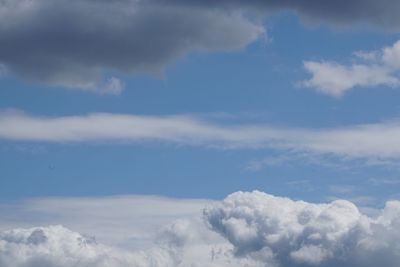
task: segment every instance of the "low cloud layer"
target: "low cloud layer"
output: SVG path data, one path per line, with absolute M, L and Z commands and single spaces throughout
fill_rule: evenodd
M 354 58 L 357 63 L 347 65 L 338 63 L 333 61 L 308 61 L 304 62 L 304 67 L 313 77 L 303 82 L 304 86 L 313 88 L 322 93 L 336 97 L 340 97 L 346 92 L 354 88 L 378 87 L 377 86 L 392 88 L 400 88 L 400 79 L 399 75 L 400 67 L 399 61 L 400 57 L 400 40 L 393 45 L 386 47 L 376 51 L 358 51 L 354 52 Z
M 229 149 L 257 149 L 270 148 L 279 150 L 321 154 L 330 154 L 347 157 L 372 158 L 400 158 L 400 146 L 398 137 L 400 133 L 400 124 L 398 120 L 372 124 L 358 125 L 340 128 L 313 129 L 276 127 L 263 124 L 238 124 L 215 122 L 189 115 L 171 116 L 144 116 L 102 113 L 96 113 L 84 116 L 48 117 L 31 116 L 20 112 L 2 112 L 0 116 L 0 138 L 18 141 L 58 142 L 159 142 Z
M 77 266 L 98 267 L 150 267 L 173 266 L 177 264 L 172 251 L 160 248 L 144 251 L 134 253 L 98 244 L 93 238 L 83 236 L 79 233 L 73 232 L 61 226 L 51 226 L 28 229 L 15 229 L 10 231 L 6 231 L 0 234 L 0 265 L 10 267 L 73 267 Z
M 15 267 L 124 267 L 199 267 L 203 266 L 222 267 L 264 266 L 250 259 L 233 257 L 231 244 L 207 227 L 202 218 L 202 210 L 207 206 L 212 205 L 215 201 L 196 199 L 176 199 L 152 196 L 117 196 L 113 197 L 57 198 L 32 199 L 17 203 L 0 205 L 0 266 Z M 36 225 L 51 225 L 43 227 L 33 227 Z
M 87 90 L 105 94 L 119 94 L 123 89 L 124 83 L 114 75 L 124 74 L 151 73 L 160 74 L 167 64 L 189 52 L 198 51 L 229 51 L 243 48 L 264 33 L 263 27 L 245 18 L 240 11 L 228 11 L 177 5 L 170 5 L 144 0 L 99 1 L 85 0 L 72 1 L 60 0 L 6 0 L 0 2 L 0 59 L 1 73 L 19 77 L 31 81 L 57 86 Z
M 198 267 L 202 266 L 219 267 L 305 267 L 309 266 L 326 267 L 338 266 L 351 267 L 374 267 L 378 266 L 397 267 L 400 263 L 400 202 L 396 201 L 387 202 L 385 208 L 377 212 L 377 216 L 373 218 L 361 213 L 353 203 L 345 200 L 337 200 L 330 203 L 318 204 L 298 201 L 254 191 L 233 193 L 222 201 L 209 202 L 203 211 L 196 211 L 197 217 L 190 211 L 180 211 L 180 218 L 171 215 L 169 222 L 151 206 L 156 202 L 162 203 L 161 198 L 149 197 L 125 197 L 116 202 L 116 198 L 106 198 L 101 202 L 114 209 L 118 209 L 125 200 L 132 204 L 132 199 L 141 200 L 143 205 L 149 204 L 148 216 L 152 217 L 158 229 L 152 231 L 152 244 L 133 247 L 124 245 L 131 232 L 141 228 L 141 224 L 134 221 L 129 225 L 122 226 L 119 222 L 122 218 L 109 215 L 104 211 L 96 218 L 75 216 L 75 228 L 89 221 L 93 222 L 93 231 L 100 230 L 97 225 L 107 224 L 116 227 L 108 229 L 109 235 L 118 230 L 125 231 L 126 235 L 117 235 L 120 240 L 119 244 L 110 245 L 106 239 L 102 241 L 93 236 L 93 232 L 82 234 L 59 225 L 27 228 L 17 228 L 0 231 L 0 265 L 10 267 L 125 267 L 129 266 L 152 267 Z M 26 223 L 37 215 L 42 217 L 42 224 L 50 223 L 53 218 L 65 212 L 63 219 L 69 220 L 71 213 L 66 204 L 71 203 L 74 210 L 85 212 L 89 197 L 80 208 L 78 199 L 59 199 L 59 210 L 51 209 L 58 205 L 56 199 L 42 200 L 41 210 L 47 210 L 47 214 L 43 215 L 25 203 Z M 184 200 L 162 199 L 170 204 L 177 203 L 176 209 L 164 212 L 173 215 L 183 205 L 197 207 L 199 200 Z M 9 204 L 10 209 L 2 209 L 1 226 L 9 218 L 18 216 L 17 204 Z M 126 215 L 138 211 L 137 206 L 122 205 Z
M 80 232 L 96 236 L 97 241 L 112 246 L 120 246 L 131 249 L 146 248 L 150 247 L 157 231 L 161 228 L 176 220 L 187 219 L 192 221 L 200 219 L 203 208 L 213 202 L 209 200 L 197 199 L 177 199 L 153 196 L 130 195 L 126 196 L 94 197 L 74 197 L 64 198 L 58 197 L 29 199 L 11 204 L 0 204 L 0 231 L 15 228 L 30 228 L 40 225 L 62 225 L 67 228 Z

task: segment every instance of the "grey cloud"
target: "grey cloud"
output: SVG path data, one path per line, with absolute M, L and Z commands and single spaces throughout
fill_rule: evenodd
M 57 86 L 95 91 L 100 93 L 119 94 L 123 89 L 123 82 L 113 75 L 147 72 L 156 74 L 162 72 L 165 66 L 186 53 L 193 51 L 228 51 L 242 48 L 257 39 L 264 31 L 262 27 L 244 17 L 240 11 L 234 12 L 212 9 L 197 8 L 181 5 L 165 5 L 151 1 L 137 0 L 103 1 L 81 0 L 77 1 L 55 0 L 2 0 L 0 4 L 0 60 L 1 72 L 34 81 Z
M 400 8 L 400 3 L 395 0 L 384 0 L 380 1 L 370 0 L 338 0 L 334 1 L 308 0 L 283 0 L 279 1 L 273 0 L 207 0 L 191 0 L 187 1 L 183 0 L 173 0 L 173 2 L 182 4 L 199 6 L 240 8 L 260 12 L 293 11 L 311 21 L 315 21 L 333 23 L 337 25 L 348 25 L 361 24 L 365 23 L 373 26 L 391 30 L 398 30 L 400 27 L 400 19 L 398 15 Z M 169 2 L 165 0 L 156 0 L 154 1 Z
M 265 1 L 257 0 L 249 1 L 233 0 L 202 1 L 196 0 L 183 1 L 179 0 L 129 0 L 107 1 L 80 0 L 76 1 L 56 0 L 1 0 L 0 5 L 0 76 L 8 75 L 27 80 L 61 87 L 82 89 L 103 94 L 120 94 L 124 88 L 124 83 L 119 76 L 143 73 L 160 74 L 168 64 L 190 52 L 197 51 L 228 51 L 240 49 L 257 39 L 266 32 L 257 18 L 282 10 L 291 10 L 310 20 L 329 22 L 340 25 L 366 23 L 387 29 L 398 29 L 400 25 L 398 14 L 400 3 L 394 0 L 375 1 L 345 0 L 333 1 L 303 0 Z

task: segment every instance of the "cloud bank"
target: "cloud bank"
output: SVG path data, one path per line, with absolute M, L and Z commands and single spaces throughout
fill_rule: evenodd
M 198 199 L 178 199 L 154 196 L 128 195 L 126 196 L 94 197 L 66 197 L 36 198 L 10 204 L 0 204 L 0 231 L 15 228 L 30 228 L 40 225 L 60 225 L 78 232 L 96 236 L 97 241 L 111 246 L 120 246 L 131 249 L 139 249 L 150 248 L 157 232 L 162 228 L 174 221 L 184 219 L 193 221 L 200 220 L 203 208 L 214 202 L 210 200 Z
M 141 225 L 133 221 L 131 226 L 125 225 L 122 229 L 127 235 L 118 237 L 122 239 L 119 245 L 104 244 L 91 235 L 85 235 L 58 225 L 42 227 L 20 228 L 0 231 L 0 265 L 10 267 L 72 267 L 76 266 L 95 267 L 125 267 L 129 266 L 176 267 L 198 267 L 202 266 L 221 267 L 291 267 L 306 266 L 329 267 L 335 266 L 354 267 L 374 267 L 378 266 L 397 267 L 400 262 L 400 201 L 389 201 L 376 217 L 369 217 L 359 211 L 353 203 L 343 200 L 322 204 L 309 203 L 271 195 L 257 191 L 233 193 L 223 200 L 210 202 L 203 211 L 196 211 L 199 218 L 203 215 L 203 221 L 191 216 L 185 217 L 186 211 L 181 212 L 181 218 L 171 217 L 169 222 L 161 220 L 156 235 L 152 236 L 153 242 L 151 246 L 144 245 L 135 247 L 125 246 L 124 238 L 128 238 L 130 232 Z M 79 203 L 72 199 L 65 199 L 57 211 L 43 204 L 42 209 L 48 209 L 48 214 L 42 217 L 44 223 L 52 219 L 52 215 L 66 212 L 64 219 L 69 217 L 65 203 Z M 106 215 L 105 210 L 100 217 L 90 219 L 89 215 L 80 219 L 82 224 L 85 220 L 112 225 L 121 219 Z M 135 197 L 144 201 L 149 201 L 149 213 L 156 222 L 160 218 L 158 213 L 150 207 L 161 198 L 150 197 Z M 18 209 L 11 209 L 7 211 L 3 209 L 0 224 L 4 223 L 5 218 L 14 216 Z M 196 200 L 183 200 L 163 199 L 171 203 L 192 205 Z M 30 208 L 26 211 L 27 221 L 38 214 L 34 209 Z M 116 204 L 113 199 L 104 199 L 102 202 L 118 208 L 122 200 Z M 129 205 L 124 205 L 125 213 L 136 213 L 134 205 L 130 211 Z M 52 205 L 57 207 L 57 202 L 53 200 Z M 122 227 L 115 225 L 114 231 Z M 79 205 L 75 204 L 74 208 L 80 209 Z M 87 206 L 84 202 L 82 212 Z
M 400 122 L 396 120 L 392 121 L 372 124 L 358 125 L 340 128 L 313 129 L 276 127 L 263 124 L 236 124 L 211 121 L 190 115 L 170 116 L 147 116 L 104 113 L 96 113 L 83 116 L 45 117 L 30 116 L 20 112 L 2 112 L 0 116 L 0 139 L 5 139 L 17 141 L 57 142 L 158 142 L 229 149 L 259 149 L 268 148 L 301 152 L 323 154 L 332 154 L 347 157 L 388 158 L 396 158 L 400 156 L 400 146 L 398 137 L 400 133 Z
M 61 226 L 51 226 L 28 229 L 16 229 L 9 231 L 2 232 L 0 235 L 0 265 L 10 267 L 73 267 L 77 266 L 98 267 L 125 267 L 129 266 L 146 267 L 177 266 L 171 251 L 161 248 L 134 253 L 98 244 L 93 238 L 83 236 L 75 232 L 73 232 Z
M 81 89 L 106 94 L 119 94 L 123 89 L 123 82 L 114 75 L 124 74 L 151 73 L 158 74 L 162 72 L 166 65 L 189 52 L 198 51 L 229 51 L 243 48 L 264 33 L 263 27 L 242 15 L 241 11 L 228 11 L 177 5 L 169 5 L 146 0 L 96 1 L 88 0 L 68 1 L 64 0 L 5 0 L 0 2 L 0 65 L 3 73 L 28 80 L 61 87 Z
M 400 57 L 400 40 L 393 45 L 383 48 L 377 51 L 358 51 L 354 52 L 355 59 L 360 62 L 347 65 L 338 63 L 333 61 L 305 61 L 304 66 L 307 72 L 311 73 L 311 78 L 301 83 L 307 87 L 313 88 L 322 93 L 337 97 L 341 96 L 346 92 L 357 87 L 371 87 L 382 86 L 392 88 L 396 88 L 400 87 L 400 79 L 399 75 L 400 67 L 399 61 Z

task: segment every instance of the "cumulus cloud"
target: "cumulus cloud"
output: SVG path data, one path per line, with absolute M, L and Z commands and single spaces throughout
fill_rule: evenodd
M 123 88 L 123 83 L 113 74 L 160 73 L 167 64 L 191 51 L 229 51 L 243 48 L 264 33 L 263 27 L 245 17 L 240 10 L 228 11 L 220 9 L 196 8 L 184 5 L 170 5 L 155 1 L 147 0 L 96 1 L 88 0 L 71 1 L 61 0 L 5 0 L 0 2 L 0 60 L 1 72 L 37 82 L 69 88 L 75 88 L 107 94 L 119 94 Z
M 152 267 L 199 267 L 203 266 L 224 267 L 263 266 L 251 259 L 233 257 L 231 244 L 214 232 L 209 230 L 202 218 L 202 209 L 215 201 L 196 199 L 176 199 L 152 196 L 116 196 L 114 197 L 57 198 L 30 199 L 19 203 L 1 204 L 0 209 L 2 216 L 0 220 L 0 266 L 13 267 L 73 267 L 77 266 L 94 267 L 125 267 L 129 266 Z M 50 225 L 43 227 L 35 227 L 32 225 Z M 57 225 L 61 223 L 66 226 Z
M 94 199 L 70 198 L 41 200 L 40 208 L 48 212 L 42 215 L 42 224 L 50 223 L 61 214 L 65 213 L 61 218 L 67 221 L 74 208 L 80 213 L 89 212 L 85 217 L 75 216 L 75 228 L 89 220 L 93 222 L 94 227 L 84 234 L 78 233 L 60 225 L 25 228 L 15 228 L 22 220 L 15 220 L 13 230 L 0 230 L 0 266 L 13 267 L 120 267 L 134 266 L 147 267 L 198 267 L 202 266 L 219 267 L 296 267 L 316 266 L 325 267 L 339 266 L 350 267 L 374 267 L 378 266 L 397 267 L 400 262 L 400 201 L 389 201 L 373 218 L 364 214 L 351 202 L 344 200 L 336 200 L 330 203 L 318 204 L 299 201 L 255 191 L 233 193 L 222 201 L 210 201 L 204 205 L 205 209 L 192 211 L 179 211 L 182 206 L 190 207 L 199 200 L 178 200 L 153 197 L 125 197 L 116 202 L 116 198 Z M 157 229 L 144 231 L 140 223 L 134 220 L 124 225 L 118 224 L 123 218 L 103 211 L 97 212 L 95 200 L 101 201 L 111 213 L 125 201 L 124 210 L 126 214 L 140 212 L 130 201 L 135 198 L 141 201 L 142 207 L 148 200 L 147 212 L 158 225 Z M 33 205 L 9 204 L 10 210 L 1 209 L 0 226 L 7 218 L 18 217 L 18 212 L 24 212 L 27 222 L 39 214 Z M 148 234 L 153 233 L 151 245 L 127 246 L 123 239 L 129 239 L 130 234 L 136 228 Z M 107 223 L 110 233 L 124 231 L 125 235 L 116 234 L 121 241 L 116 244 L 110 244 L 107 239 L 101 240 L 92 234 Z M 165 200 L 170 206 L 177 205 L 175 211 L 158 209 L 166 214 L 174 215 L 167 220 L 165 215 L 161 215 L 152 205 L 156 203 L 162 204 Z M 89 201 L 94 208 L 93 219 L 87 206 Z M 83 200 L 83 208 L 79 207 L 79 200 Z M 66 203 L 72 204 L 68 209 Z M 141 221 L 139 213 L 136 218 Z
M 94 239 L 69 230 L 61 226 L 52 226 L 27 229 L 16 229 L 9 231 L 2 232 L 0 235 L 0 265 L 10 267 L 71 267 L 76 266 L 99 267 L 123 267 L 130 266 L 145 267 L 176 266 L 177 264 L 172 251 L 167 249 L 157 248 L 148 251 L 130 252 L 96 243 Z
M 206 119 L 188 115 L 162 116 L 148 116 L 100 113 L 96 113 L 83 116 L 45 117 L 32 116 L 16 111 L 0 113 L 0 138 L 19 141 L 54 142 L 164 142 L 168 143 L 229 149 L 257 149 L 270 148 L 282 151 L 321 154 L 329 154 L 346 157 L 375 159 L 396 158 L 400 157 L 400 146 L 398 137 L 400 133 L 400 124 L 398 120 L 372 124 L 358 125 L 340 128 L 312 129 L 276 127 L 263 124 L 228 123 L 211 121 Z
M 301 83 L 305 86 L 313 88 L 320 92 L 333 96 L 338 97 L 342 96 L 345 92 L 356 87 L 370 87 L 383 86 L 391 88 L 398 88 L 400 85 L 400 79 L 399 75 L 400 67 L 399 61 L 400 57 L 400 40 L 392 46 L 385 47 L 378 51 L 357 51 L 353 54 L 364 62 L 347 65 L 338 63 L 333 61 L 304 61 L 305 70 L 313 76 L 309 79 Z
M 8 204 L 0 204 L 0 231 L 15 228 L 31 228 L 38 225 L 61 225 L 79 232 L 94 235 L 99 242 L 112 246 L 121 246 L 132 249 L 145 248 L 151 247 L 155 234 L 161 228 L 176 220 L 187 219 L 192 221 L 199 220 L 202 209 L 213 201 L 201 199 L 180 199 L 152 196 L 129 195 L 127 196 L 93 197 L 77 197 L 63 198 L 59 197 L 27 199 L 18 203 Z
M 325 204 L 315 204 L 278 197 L 256 191 L 254 192 L 238 192 L 229 196 L 222 202 L 205 210 L 205 216 L 211 228 L 218 232 L 234 246 L 236 257 L 250 257 L 257 261 L 268 262 L 265 266 L 331 266 L 366 267 L 385 266 L 396 267 L 400 262 L 399 243 L 400 231 L 400 202 L 396 201 L 388 202 L 378 218 L 371 218 L 361 213 L 353 203 L 343 200 L 338 200 Z M 266 257 L 260 260 L 260 253 Z M 268 265 L 274 262 L 277 264 Z

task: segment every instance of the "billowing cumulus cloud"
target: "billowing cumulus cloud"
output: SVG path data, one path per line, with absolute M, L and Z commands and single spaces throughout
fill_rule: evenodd
M 29 199 L 18 203 L 8 204 L 0 204 L 0 258 L 12 265 L 2 265 L 0 260 L 0 266 L 15 267 L 76 267 L 112 267 L 121 265 L 125 267 L 136 266 L 200 267 L 204 266 L 215 267 L 263 266 L 251 259 L 232 257 L 232 245 L 206 226 L 202 218 L 202 210 L 215 201 L 196 199 L 179 199 L 151 196 L 133 196 L 49 198 Z M 34 265 L 39 261 L 48 265 Z M 43 227 L 34 227 L 38 225 L 54 225 Z
M 118 94 L 124 89 L 124 83 L 115 74 L 132 74 L 144 72 L 157 74 L 163 71 L 166 64 L 191 51 L 228 51 L 242 48 L 257 39 L 264 31 L 263 27 L 245 18 L 240 11 L 228 11 L 177 5 L 170 5 L 144 0 L 97 1 L 87 0 L 70 1 L 62 0 L 5 0 L 0 2 L 0 73 L 11 75 L 34 81 L 62 87 L 83 89 L 105 94 Z
M 262 262 L 277 263 L 271 265 L 267 264 L 264 266 L 322 266 L 327 267 L 338 266 L 355 267 L 398 266 L 400 262 L 400 230 L 400 202 L 394 201 L 388 202 L 378 218 L 371 218 L 361 213 L 353 203 L 343 200 L 338 200 L 325 204 L 315 204 L 278 197 L 255 191 L 256 192 L 238 192 L 229 196 L 222 202 L 211 208 L 205 210 L 205 216 L 212 229 L 218 232 L 234 245 L 236 257 L 249 257 Z M 264 256 L 260 260 L 260 254 Z
M 147 251 L 143 251 L 134 253 L 98 244 L 94 239 L 69 230 L 61 226 L 51 226 L 28 229 L 16 229 L 9 231 L 2 232 L 0 235 L 0 266 L 15 267 L 72 267 L 76 266 L 99 267 L 122 267 L 133 266 L 148 267 L 174 266 L 177 264 L 172 252 L 167 249 L 158 248 Z
M 26 229 L 21 228 L 0 232 L 0 266 L 15 267 L 92 267 L 187 267 L 207 266 L 214 267 L 265 266 L 261 263 L 248 258 L 234 258 L 230 244 L 218 239 L 215 234 L 197 222 L 181 219 L 167 225 L 160 230 L 152 248 L 144 249 L 130 249 L 113 246 L 108 246 L 100 243 L 93 237 L 80 234 L 59 225 L 44 227 L 37 227 Z
M 121 217 L 102 211 L 99 216 L 91 219 L 90 213 L 82 218 L 75 217 L 75 227 L 81 228 L 82 223 L 92 221 L 93 231 L 104 230 L 103 224 L 109 225 L 108 232 L 125 231 L 125 235 L 118 235 L 120 242 L 111 246 L 105 238 L 106 244 L 90 234 L 81 234 L 59 225 L 27 228 L 18 228 L 0 231 L 0 266 L 13 267 L 127 267 L 134 266 L 147 267 L 198 267 L 202 266 L 219 267 L 332 267 L 336 266 L 353 267 L 374 267 L 378 266 L 397 267 L 400 263 L 400 202 L 396 201 L 387 202 L 385 208 L 377 212 L 377 217 L 369 217 L 361 212 L 353 203 L 345 200 L 337 200 L 329 203 L 319 204 L 298 201 L 254 191 L 233 193 L 222 201 L 213 201 L 208 203 L 203 211 L 197 211 L 197 216 L 193 217 L 193 211 L 179 211 L 181 218 L 176 218 L 178 207 L 198 207 L 198 200 L 178 200 L 149 197 L 131 197 L 103 199 L 83 199 L 83 208 L 79 208 L 79 199 L 42 199 L 42 209 L 48 209 L 41 223 L 49 222 L 64 212 L 67 223 L 71 225 L 69 206 L 79 213 L 88 213 L 86 209 L 87 203 L 96 208 L 96 200 L 109 207 L 113 206 L 118 210 L 125 200 L 128 205 L 123 205 L 125 214 L 130 214 L 130 204 L 148 201 L 150 209 L 137 217 L 139 222 L 133 220 L 131 224 L 120 224 Z M 145 213 L 156 222 L 160 220 L 157 230 L 145 231 L 153 240 L 150 246 L 146 245 L 133 247 L 125 246 L 124 238 L 128 238 L 131 232 L 141 228 L 140 217 Z M 9 209 L 2 209 L 1 225 L 9 218 L 18 218 L 21 212 L 25 213 L 25 223 L 38 215 L 37 206 L 27 202 L 23 204 L 10 204 Z M 167 201 L 167 207 L 176 203 L 177 209 L 163 211 L 162 217 L 152 205 Z M 141 210 L 132 205 L 132 213 Z M 59 204 L 61 209 L 51 209 Z
M 311 73 L 311 78 L 301 83 L 307 87 L 313 88 L 322 93 L 337 97 L 341 96 L 346 92 L 354 88 L 360 88 L 380 86 L 390 88 L 400 88 L 400 79 L 399 74 L 400 66 L 399 62 L 400 56 L 400 40 L 391 46 L 385 47 L 380 50 L 372 51 L 358 51 L 354 52 L 356 63 L 347 65 L 338 63 L 333 61 L 305 61 L 304 66 L 307 72 Z

